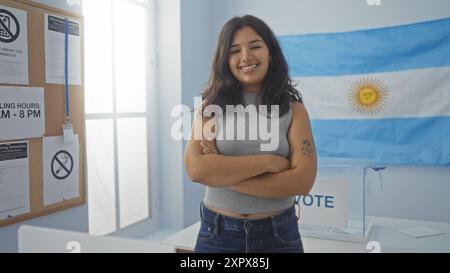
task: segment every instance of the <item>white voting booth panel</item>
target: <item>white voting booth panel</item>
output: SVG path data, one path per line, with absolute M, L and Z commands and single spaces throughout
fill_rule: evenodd
M 369 160 L 360 160 L 337 158 L 318 158 L 318 171 L 315 183 L 311 191 L 308 195 L 300 197 L 300 229 L 303 236 L 357 242 L 365 242 L 369 236 L 371 225 L 366 216 L 366 205 L 367 173 L 374 167 Z
M 18 233 L 19 249 L 19 253 L 175 253 L 174 247 L 149 241 L 122 238 L 107 236 L 94 236 L 84 233 L 75 232 L 71 231 L 22 225 L 19 229 Z

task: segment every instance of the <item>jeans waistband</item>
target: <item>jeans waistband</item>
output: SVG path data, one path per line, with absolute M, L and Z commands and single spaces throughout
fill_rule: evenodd
M 275 225 L 279 226 L 287 223 L 291 221 L 297 221 L 297 217 L 295 213 L 295 206 L 292 206 L 284 211 L 280 213 L 266 218 L 260 219 L 243 219 L 235 218 L 219 214 L 207 208 L 202 202 L 200 206 L 201 219 L 204 221 L 227 230 L 240 231 L 251 229 L 255 231 L 260 231 L 271 230 L 274 224 Z

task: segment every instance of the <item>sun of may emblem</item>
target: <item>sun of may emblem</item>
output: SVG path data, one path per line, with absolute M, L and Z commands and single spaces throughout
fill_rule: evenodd
M 385 106 L 387 102 L 388 96 L 388 89 L 386 85 L 380 80 L 375 78 L 369 77 L 371 78 L 364 78 L 360 79 L 353 83 L 350 89 L 348 96 L 349 103 L 353 111 L 357 112 L 362 114 L 369 115 L 375 114 L 381 111 Z

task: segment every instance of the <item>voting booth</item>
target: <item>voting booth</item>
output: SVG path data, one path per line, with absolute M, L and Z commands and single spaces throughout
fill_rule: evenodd
M 362 160 L 339 158 L 318 158 L 318 171 L 316 180 L 312 189 L 308 195 L 296 197 L 300 205 L 300 216 L 299 225 L 302 236 L 324 238 L 347 241 L 358 242 L 365 242 L 369 236 L 371 225 L 366 216 L 366 191 L 369 183 L 380 183 L 380 180 L 373 178 L 378 176 L 371 176 L 368 180 L 368 173 L 373 172 L 382 171 L 383 167 L 376 166 L 368 160 Z
M 80 15 L 64 11 L 32 1 L 24 0 L 0 0 L 0 223 L 0 227 L 16 223 L 85 204 L 85 129 L 84 106 L 83 54 L 83 19 Z

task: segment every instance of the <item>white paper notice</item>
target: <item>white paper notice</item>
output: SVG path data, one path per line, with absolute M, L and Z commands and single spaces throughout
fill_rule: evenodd
M 79 197 L 79 140 L 78 135 L 75 135 L 74 141 L 70 143 L 64 143 L 64 138 L 61 136 L 43 138 L 43 163 L 44 185 L 44 205 L 46 206 Z
M 407 228 L 399 230 L 398 231 L 405 234 L 412 236 L 416 238 L 420 238 L 439 235 L 445 234 L 444 232 L 434 229 L 426 227 L 410 227 L 412 228 Z
M 28 52 L 27 29 L 27 12 L 23 10 L 12 8 L 6 6 L 0 5 L 0 83 L 29 85 L 28 66 Z
M 65 18 L 47 14 L 45 16 L 45 52 L 46 74 L 46 83 L 51 84 L 65 84 Z M 81 74 L 81 23 L 78 21 L 69 20 L 68 57 L 68 79 L 70 85 L 82 85 Z
M 41 137 L 45 134 L 45 118 L 44 95 L 44 88 L 13 87 L 0 87 L 0 141 L 7 140 Z
M 29 175 L 28 142 L 1 143 L 0 146 L 0 220 L 11 218 L 18 215 L 25 214 L 30 212 L 29 183 Z
M 348 216 L 348 183 L 339 179 L 323 178 L 318 177 L 315 181 L 314 185 L 310 193 L 305 196 L 301 196 L 300 202 L 301 208 L 301 223 L 304 224 L 315 225 L 327 227 L 343 228 L 347 226 Z

